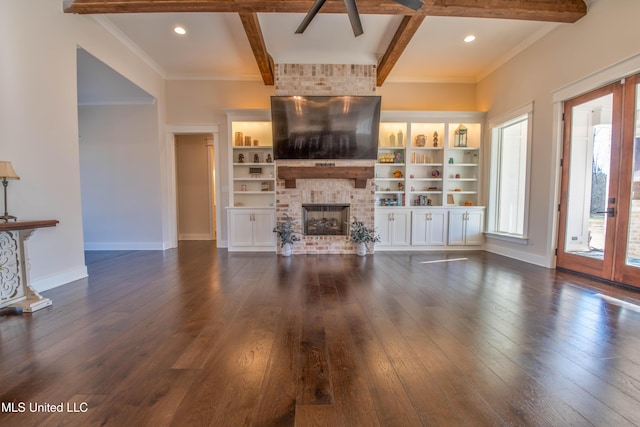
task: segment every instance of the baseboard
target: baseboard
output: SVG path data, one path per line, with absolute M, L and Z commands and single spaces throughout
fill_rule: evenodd
M 99 242 L 89 243 L 85 242 L 84 248 L 86 251 L 109 250 L 164 250 L 165 248 L 163 243 L 158 243 L 148 242 L 144 243 L 140 242 Z
M 492 244 L 488 242 L 485 242 L 485 251 L 510 258 L 525 262 L 536 265 L 546 268 L 553 268 L 551 264 L 550 260 L 543 256 L 535 255 L 528 253 L 520 251 L 515 250 L 511 248 L 506 248 L 502 246 Z
M 84 266 L 78 268 L 69 270 L 40 278 L 39 279 L 31 280 L 31 286 L 39 292 L 46 291 L 69 283 L 78 280 L 82 279 L 88 276 L 87 268 Z

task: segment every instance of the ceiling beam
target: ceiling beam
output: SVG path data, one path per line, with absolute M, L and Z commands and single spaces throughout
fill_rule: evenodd
M 376 85 L 381 87 L 384 82 L 414 35 L 424 20 L 425 15 L 404 16 L 386 51 L 378 63 L 377 68 L 377 78 Z
M 273 61 L 267 50 L 262 33 L 257 14 L 255 13 L 239 13 L 244 29 L 250 44 L 259 69 L 264 83 L 266 85 L 274 85 L 274 71 Z
M 572 23 L 586 15 L 587 7 L 583 0 L 438 0 L 425 1 L 423 8 L 416 12 L 391 0 L 358 0 L 358 10 L 362 14 L 452 16 L 513 19 Z M 249 13 L 306 13 L 315 1 L 311 0 L 72 0 L 67 0 L 65 12 L 83 14 L 131 13 L 158 12 L 226 12 Z M 346 13 L 343 0 L 327 0 L 320 13 Z

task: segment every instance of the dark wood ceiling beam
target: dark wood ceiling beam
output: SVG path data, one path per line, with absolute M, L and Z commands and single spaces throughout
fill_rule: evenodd
M 381 87 L 384 82 L 407 46 L 426 17 L 423 15 L 404 16 L 386 51 L 378 63 L 377 70 L 377 78 L 376 85 Z
M 416 12 L 390 0 L 358 0 L 358 10 L 362 14 L 455 16 L 489 18 L 518 19 L 558 22 L 574 22 L 586 15 L 587 7 L 583 0 L 433 0 L 426 1 L 423 7 Z M 67 13 L 90 14 L 162 12 L 226 12 L 249 13 L 307 13 L 314 0 L 140 0 L 74 0 L 64 9 Z M 346 13 L 343 0 L 327 0 L 320 13 Z
M 467 17 L 486 18 L 509 19 L 566 23 L 573 23 L 587 14 L 587 7 L 583 0 L 563 0 L 559 1 L 547 0 L 532 1 L 528 0 L 438 0 L 434 4 L 422 9 L 427 15 L 434 16 Z
M 244 29 L 250 44 L 259 69 L 264 83 L 266 85 L 274 85 L 274 71 L 273 61 L 267 50 L 262 33 L 257 14 L 255 13 L 239 13 Z

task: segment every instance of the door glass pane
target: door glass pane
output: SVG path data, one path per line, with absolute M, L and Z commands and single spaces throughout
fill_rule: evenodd
M 611 136 L 612 110 L 613 95 L 612 94 L 572 107 L 571 150 L 565 245 L 565 252 L 603 260 L 605 251 L 606 215 L 610 170 Z
M 640 85 L 636 85 L 636 98 L 634 120 L 634 139 L 633 168 L 631 191 L 631 199 L 629 217 L 629 233 L 627 237 L 627 245 L 626 264 L 631 266 L 640 267 L 640 99 L 639 95 Z

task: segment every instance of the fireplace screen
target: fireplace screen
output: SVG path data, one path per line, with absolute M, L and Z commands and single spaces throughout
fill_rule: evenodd
M 321 204 L 302 204 L 303 214 L 303 231 L 305 235 L 348 235 L 349 219 L 349 205 Z

